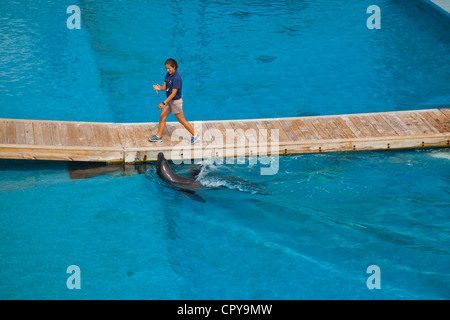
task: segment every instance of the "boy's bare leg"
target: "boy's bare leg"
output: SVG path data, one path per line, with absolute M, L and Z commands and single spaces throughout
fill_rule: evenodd
M 181 113 L 175 114 L 175 115 L 180 123 L 190 132 L 193 137 L 195 134 L 194 130 L 192 126 L 184 117 L 184 113 L 182 111 Z
M 158 129 L 157 136 L 161 137 L 163 132 L 166 125 L 166 120 L 168 116 L 171 112 L 171 111 L 166 109 L 162 109 L 162 111 L 160 115 L 160 119 Z

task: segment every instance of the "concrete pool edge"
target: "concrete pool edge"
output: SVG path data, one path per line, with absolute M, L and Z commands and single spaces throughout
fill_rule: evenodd
M 436 12 L 440 13 L 440 16 L 444 18 L 450 19 L 450 5 L 450 1 L 438 0 L 421 0 L 419 1 L 425 4 Z M 450 22 L 450 20 L 446 21 Z

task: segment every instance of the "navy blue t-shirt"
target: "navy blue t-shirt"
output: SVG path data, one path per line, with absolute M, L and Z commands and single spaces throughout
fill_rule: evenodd
M 181 98 L 182 96 L 182 82 L 181 77 L 178 72 L 179 71 L 175 71 L 172 75 L 172 76 L 168 73 L 167 72 L 165 80 L 166 84 L 166 95 L 167 97 L 171 95 L 172 93 L 172 89 L 178 89 L 178 90 L 173 100 L 177 100 Z

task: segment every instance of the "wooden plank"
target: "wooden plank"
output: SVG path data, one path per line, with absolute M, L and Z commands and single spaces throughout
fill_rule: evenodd
M 232 121 L 220 121 L 220 123 L 225 129 L 226 130 L 233 130 L 234 132 L 234 129 L 231 124 Z
M 359 121 L 356 119 L 358 121 L 352 121 L 353 118 L 349 116 L 346 115 L 341 117 L 341 121 L 343 121 L 346 125 L 353 133 L 355 136 L 355 138 L 362 138 L 367 136 L 368 135 L 364 132 L 365 130 L 362 125 L 358 125 Z
M 163 137 L 163 143 L 164 143 L 168 146 L 172 146 L 177 144 L 180 142 L 177 142 L 176 137 L 178 130 L 176 133 L 175 131 L 178 127 L 178 125 L 176 123 L 172 122 L 167 122 L 164 130 Z M 201 131 L 203 131 L 203 128 L 201 128 Z
M 25 123 L 23 122 L 17 122 L 15 123 L 16 129 L 16 139 L 17 137 L 16 143 L 19 144 L 26 144 L 25 129 Z
M 252 124 L 252 129 L 256 130 L 258 137 L 258 148 L 257 152 L 259 156 L 266 156 L 268 153 L 270 145 L 272 138 L 272 134 L 271 136 L 270 131 L 259 122 L 258 121 L 254 121 L 250 124 Z
M 238 135 L 242 135 L 245 138 L 246 144 L 249 144 L 252 139 L 252 141 L 255 139 L 254 132 L 247 132 L 248 128 L 247 123 L 240 120 L 236 120 L 232 122 L 232 126 L 235 130 Z
M 421 134 L 430 134 L 439 133 L 439 131 L 438 131 L 433 128 L 429 126 L 427 122 L 423 120 L 423 116 L 422 118 L 418 113 L 414 112 L 410 112 L 405 114 L 412 123 L 416 126 L 420 133 Z
M 383 124 L 376 120 L 373 116 L 369 115 L 368 115 L 364 118 L 366 119 L 368 123 L 370 123 L 373 128 L 378 132 L 381 137 L 388 136 L 389 136 L 389 132 L 388 132 Z
M 224 121 L 222 123 L 226 130 L 227 136 L 227 143 L 232 143 L 235 145 L 241 145 L 246 144 L 247 140 L 242 131 L 243 129 L 237 127 L 234 121 Z
M 324 139 L 323 138 L 322 134 L 314 125 L 312 121 L 313 118 L 311 117 L 306 117 L 308 118 L 299 119 L 299 121 L 303 121 L 306 125 L 311 133 L 313 133 L 316 138 L 320 140 Z
M 56 148 L 53 146 L 47 146 L 43 145 L 39 146 L 13 145 L 0 145 L 0 157 L 4 159 L 22 159 L 45 160 L 70 161 L 101 161 L 99 162 L 111 161 L 118 162 L 123 160 L 123 153 L 121 150 L 90 148 L 92 149 L 83 148 L 77 149 L 69 147 L 64 147 Z
M 248 145 L 249 143 L 249 139 L 246 135 L 246 131 L 247 129 L 244 123 L 240 121 L 234 120 L 236 121 L 230 121 L 230 125 L 233 129 L 238 141 L 238 144 L 243 144 Z
M 375 115 L 371 115 L 371 119 L 372 118 L 377 129 L 377 130 L 385 136 L 398 136 L 398 134 L 385 120 L 381 115 L 373 114 Z
M 111 125 L 108 125 L 109 128 L 112 141 L 112 146 L 116 147 L 120 147 L 122 146 L 119 131 L 117 125 L 113 125 L 115 124 Z M 145 136 L 145 140 L 148 141 L 148 136 Z M 144 128 L 143 130 L 145 131 Z
M 50 124 L 49 122 L 50 131 L 52 139 L 52 144 L 56 146 L 62 146 L 60 134 L 60 128 L 59 124 L 55 122 L 51 122 Z
M 89 146 L 92 147 L 98 147 L 93 128 L 93 125 L 90 123 L 81 123 L 77 129 L 78 133 L 83 136 L 83 140 L 80 140 L 80 142 L 83 141 L 83 145 Z
M 307 140 L 316 139 L 315 135 L 309 129 L 306 123 L 299 119 L 294 119 L 290 121 L 291 125 L 291 127 L 297 128 L 297 136 L 301 136 L 302 138 Z
M 144 132 L 146 135 L 147 136 L 147 140 L 152 137 L 152 136 L 157 134 L 158 127 L 158 123 L 153 123 L 155 124 L 145 124 L 144 127 Z
M 67 123 L 60 123 L 58 124 L 59 130 L 58 128 L 61 144 L 63 146 L 68 146 L 70 145 L 70 141 L 68 128 Z
M 120 124 L 117 124 L 117 130 L 120 140 L 122 147 L 126 149 L 131 147 L 131 144 L 129 140 L 127 132 L 124 125 Z
M 33 121 L 33 130 L 35 145 L 44 145 L 43 137 L 42 132 L 42 126 L 41 128 L 42 122 L 37 121 Z
M 87 146 L 88 144 L 88 140 L 85 132 L 84 131 L 84 123 L 78 123 L 74 126 L 74 130 L 77 141 L 77 145 L 80 146 Z
M 113 145 L 113 140 L 110 128 L 110 125 L 106 124 L 101 124 L 103 125 L 99 125 L 102 133 L 103 140 L 105 144 L 105 146 L 110 147 L 114 146 Z
M 226 136 L 226 130 L 221 121 L 219 121 L 214 123 L 215 128 L 221 132 L 224 139 L 225 142 Z
M 431 126 L 438 132 L 442 133 L 443 132 L 441 129 L 439 122 L 436 122 L 434 118 L 434 117 L 427 113 L 422 112 L 418 112 L 418 116 L 422 117 L 423 121 L 425 121 Z
M 34 145 L 35 144 L 34 137 L 34 133 L 33 124 L 31 121 L 27 121 L 26 123 L 25 121 L 25 134 L 26 144 L 30 145 Z
M 235 131 L 234 130 L 229 121 L 220 121 L 216 123 L 216 128 L 217 128 L 223 133 L 224 139 L 224 147 L 223 156 L 228 157 L 233 157 L 236 153 L 236 147 L 239 143 L 239 141 Z
M 439 112 L 437 114 L 426 111 L 420 111 L 419 114 L 432 126 L 439 132 L 441 133 L 450 132 L 450 127 L 449 125 L 447 129 L 446 120 L 447 122 L 446 116 Z
M 245 121 L 244 124 L 246 128 L 245 133 L 246 136 L 249 142 L 249 146 L 252 146 L 257 144 L 258 142 L 258 130 L 256 127 L 253 123 L 249 121 Z M 251 152 L 253 155 L 258 151 L 252 147 L 252 150 Z
M 318 131 L 322 137 L 322 139 L 326 139 L 328 140 L 333 139 L 337 139 L 338 138 L 335 132 L 328 127 L 328 123 L 326 118 L 315 118 L 311 119 L 311 121 L 314 126 Z
M 51 145 L 53 144 L 52 139 L 50 127 L 50 125 L 48 122 L 44 122 L 41 124 L 43 141 L 44 145 Z
M 66 139 L 67 144 L 65 145 L 70 146 L 79 146 L 80 144 L 80 142 L 78 138 L 78 131 L 77 126 L 80 124 L 76 123 L 67 123 L 66 128 L 67 126 L 67 141 Z M 100 145 L 103 146 L 105 145 Z
M 80 146 L 95 146 L 95 141 L 94 137 L 93 130 L 91 132 L 92 125 L 88 123 L 79 123 L 79 124 L 76 128 L 77 133 L 79 141 Z
M 358 119 L 362 126 L 369 132 L 369 136 L 374 137 L 380 137 L 381 135 L 371 123 L 369 117 L 368 119 L 368 115 L 358 115 L 354 117 L 353 120 Z
M 92 141 L 93 145 L 99 143 L 103 144 L 101 148 L 114 148 L 114 140 L 110 128 L 111 124 L 105 123 L 91 123 L 91 131 L 88 127 L 80 126 L 80 129 L 85 133 L 82 135 L 87 135 L 87 132 L 92 132 L 95 139 Z M 83 145 L 88 145 L 89 143 L 87 136 L 83 137 Z
M 450 108 L 442 108 L 438 109 L 438 111 L 444 114 L 448 119 L 449 121 L 450 119 Z
M 285 121 L 288 125 L 297 138 L 297 140 L 304 140 L 306 139 L 302 132 L 295 121 L 296 120 L 289 119 L 291 120 L 285 120 Z
M 228 135 L 227 138 L 230 139 L 230 134 L 232 139 L 233 140 L 226 140 L 233 143 L 231 147 L 227 152 L 232 152 L 230 156 L 243 157 L 247 155 L 249 143 L 250 143 L 249 139 L 246 135 L 246 127 L 244 121 L 239 120 L 235 120 L 226 122 L 226 126 L 230 126 L 233 130 L 232 132 L 228 131 Z
M 0 144 L 6 144 L 8 143 L 7 134 L 7 121 L 0 121 Z
M 245 152 L 247 156 L 254 157 L 252 156 L 257 156 L 258 152 L 258 138 L 259 140 L 258 130 L 255 123 L 252 121 L 245 121 L 244 120 L 243 125 L 246 129 L 245 130 L 245 135 L 247 139 L 248 143 L 244 151 Z
M 446 132 L 450 132 L 450 120 L 442 111 L 442 109 L 438 110 L 430 110 L 427 112 L 434 116 L 435 121 L 439 123 L 441 128 Z
M 213 138 L 210 131 L 209 132 L 208 124 L 203 122 L 201 124 L 201 143 L 205 143 L 208 144 L 212 143 L 213 139 Z M 183 140 L 184 141 L 183 134 L 180 132 L 182 131 L 177 129 L 179 128 L 176 128 L 177 136 L 178 140 L 181 137 Z
M 273 130 L 278 130 L 279 136 L 280 141 L 286 142 L 287 141 L 291 141 L 291 140 L 282 127 L 280 123 L 279 123 L 275 120 L 268 120 L 270 121 L 265 121 L 265 124 Z
M 95 145 L 98 147 L 104 147 L 108 146 L 106 143 L 104 136 L 104 130 L 102 130 L 102 126 L 99 124 L 94 124 L 96 125 L 92 125 L 92 130 L 94 134 Z
M 427 133 L 425 128 L 419 123 L 419 121 L 409 113 L 402 112 L 398 112 L 395 116 L 402 120 L 406 125 L 409 129 L 412 134 L 415 135 L 420 135 L 426 133 Z
M 254 121 L 252 122 L 254 126 L 253 128 L 257 128 L 256 129 L 258 133 L 258 138 L 259 140 L 261 136 L 268 143 L 270 143 L 271 139 L 271 129 L 266 126 L 263 121 L 261 121 L 257 120 L 259 121 Z
M 267 144 L 270 144 L 272 140 L 272 137 L 271 130 L 265 126 L 264 125 L 261 121 L 255 121 L 253 122 L 258 132 L 258 140 L 259 142 L 262 138 L 262 141 Z
M 169 128 L 167 126 L 167 122 L 166 125 L 163 131 L 162 136 L 163 141 L 162 143 L 166 146 L 172 145 L 171 144 L 171 133 L 169 132 Z M 135 143 L 137 146 L 136 137 L 135 139 Z M 130 140 L 131 139 L 132 139 L 130 135 L 129 133 Z M 156 142 L 159 143 L 161 142 Z
M 256 139 L 256 144 L 259 141 L 260 135 L 259 136 L 260 128 L 258 126 L 256 121 L 245 121 L 246 125 L 247 123 L 248 130 L 250 130 L 253 134 L 253 135 Z
M 208 144 L 218 145 L 219 146 L 224 144 L 225 138 L 221 131 L 218 129 L 216 127 L 214 123 L 206 123 L 207 130 L 208 134 L 209 140 Z M 205 141 L 202 142 L 205 143 Z
M 215 139 L 214 138 L 212 134 L 214 129 L 212 124 L 208 122 L 202 122 L 202 136 L 201 134 L 200 141 L 196 144 L 198 145 L 203 144 L 210 145 L 208 144 L 213 144 Z M 182 142 L 186 142 L 191 140 L 191 136 L 189 132 L 184 128 L 185 127 L 181 125 L 175 129 L 177 133 L 178 137 Z M 187 132 L 188 136 L 185 136 Z M 177 140 L 175 143 L 178 144 Z
M 335 118 L 328 118 L 327 123 L 328 121 L 328 128 L 330 128 L 335 133 L 337 138 L 340 139 L 347 139 L 349 138 L 346 134 L 343 129 L 340 128 L 340 127 L 335 120 Z
M 7 138 L 8 144 L 16 144 L 16 128 L 15 123 L 13 120 L 7 122 Z
M 392 113 L 388 113 L 390 114 L 382 114 L 380 115 L 394 130 L 399 136 L 405 136 L 412 135 L 412 134 L 408 127 L 398 118 Z
M 232 121 L 222 121 L 221 123 L 225 130 L 225 144 L 231 144 L 234 148 L 240 145 L 245 145 L 247 140 L 245 136 L 238 131 L 236 131 L 232 124 Z M 234 150 L 233 153 L 234 155 Z
M 282 119 L 278 120 L 278 121 L 286 134 L 291 141 L 297 141 L 301 139 L 301 135 L 300 137 L 295 134 L 294 130 L 292 130 L 291 126 L 288 124 L 286 120 Z
M 136 139 L 136 143 L 138 147 L 144 147 L 151 146 L 149 145 L 153 142 L 148 141 L 148 138 L 144 133 L 141 126 L 134 124 L 136 125 L 132 125 L 132 127 L 135 133 Z
M 214 124 L 215 128 L 221 132 L 223 139 L 223 143 L 225 146 L 227 139 L 227 132 L 225 127 L 221 121 L 219 121 Z
M 150 142 L 149 139 L 150 138 L 155 134 L 156 134 L 156 129 L 158 128 L 155 128 L 155 132 L 153 134 L 152 126 L 146 123 L 139 124 L 140 128 L 141 126 L 142 133 L 144 137 L 144 139 L 148 142 Z
M 440 133 L 439 129 L 438 131 L 434 124 L 430 123 L 425 117 L 423 117 L 421 113 L 418 112 L 414 114 L 421 122 L 427 129 L 431 134 Z
M 343 131 L 347 138 L 357 138 L 356 134 L 352 131 L 352 129 L 339 117 L 337 117 L 333 119 L 335 121 L 337 126 Z

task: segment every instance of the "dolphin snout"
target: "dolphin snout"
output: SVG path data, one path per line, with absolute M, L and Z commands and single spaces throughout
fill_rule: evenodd
M 165 158 L 163 153 L 161 152 L 159 152 L 157 158 L 157 169 L 158 171 L 161 167 L 163 162 L 164 162 Z

